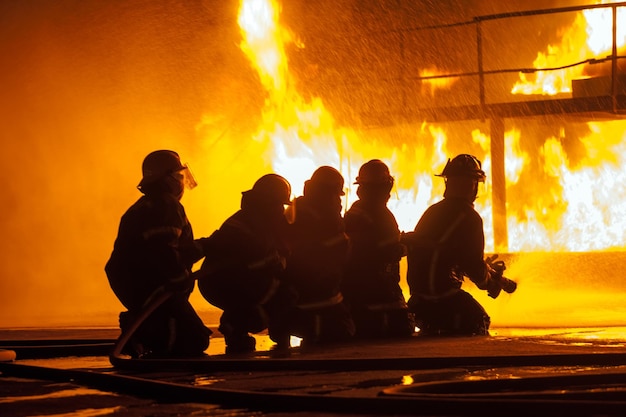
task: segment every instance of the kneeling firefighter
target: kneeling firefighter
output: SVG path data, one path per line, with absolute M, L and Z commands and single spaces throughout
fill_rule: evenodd
M 407 280 L 410 290 L 409 308 L 413 311 L 421 334 L 489 335 L 490 318 L 482 306 L 467 292 L 461 289 L 464 277 L 468 277 L 479 289 L 486 290 L 492 298 L 496 298 L 502 289 L 509 293 L 515 291 L 516 283 L 502 276 L 505 266 L 503 262 L 493 262 L 495 258 L 484 258 L 484 234 L 482 217 L 475 211 L 473 204 L 477 196 L 479 184 L 484 182 L 486 177 L 479 160 L 472 155 L 460 154 L 448 162 L 440 175 L 445 181 L 444 198 L 427 209 L 418 222 L 413 232 L 404 235 L 403 240 L 409 247 Z
M 143 194 L 122 216 L 111 256 L 105 267 L 110 286 L 120 301 L 128 310 L 120 314 L 120 327 L 123 332 L 128 332 L 141 317 L 145 309 L 159 292 L 172 292 L 171 296 L 144 320 L 132 337 L 124 352 L 136 357 L 149 355 L 166 356 L 191 356 L 202 355 L 209 345 L 211 332 L 203 323 L 188 300 L 195 284 L 191 271 L 192 266 L 204 256 L 200 239 L 194 240 L 192 228 L 180 201 L 186 188 L 192 189 L 196 184 L 187 166 L 182 164 L 178 154 L 170 150 L 157 150 L 146 156 L 142 165 L 143 176 L 138 188 Z
M 287 266 L 283 290 L 287 294 L 293 294 L 295 304 L 289 313 L 290 318 L 289 329 L 292 334 L 301 337 L 304 345 L 310 344 L 340 342 L 350 339 L 354 333 L 354 324 L 340 290 L 350 247 L 343 219 L 341 215 L 344 179 L 338 170 L 329 166 L 321 166 L 314 171 L 310 179 L 305 182 L 303 195 L 296 198 L 293 205 L 287 209 L 288 217 L 294 220 L 290 227 L 290 242 L 292 251 Z
M 199 272 L 198 285 L 200 292 L 209 303 L 223 310 L 218 331 L 224 335 L 227 353 L 242 353 L 255 351 L 256 339 L 249 333 L 258 333 L 269 327 L 276 316 L 273 312 L 274 297 L 278 289 L 289 251 L 287 241 L 287 229 L 288 223 L 284 214 L 285 205 L 290 205 L 291 186 L 285 178 L 276 174 L 267 174 L 258 179 L 251 189 L 242 193 L 241 208 L 224 222 L 204 243 L 207 255 Z
M 363 164 L 356 179 L 358 200 L 354 202 L 345 215 L 346 230 L 352 243 L 352 250 L 342 288 L 351 309 L 356 326 L 356 334 L 359 338 L 382 337 L 409 337 L 415 332 L 414 316 L 409 312 L 400 284 L 400 262 L 402 257 L 406 255 L 406 247 L 400 241 L 400 231 L 395 217 L 387 206 L 395 180 L 390 174 L 388 166 L 380 160 L 374 159 Z

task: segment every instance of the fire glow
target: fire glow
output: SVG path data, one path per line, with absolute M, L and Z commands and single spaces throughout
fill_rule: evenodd
M 547 45 L 547 52 L 539 52 L 533 64 L 535 68 L 555 68 L 586 60 L 592 57 L 604 58 L 611 54 L 612 44 L 612 14 L 610 8 L 601 8 L 599 9 L 588 9 L 578 13 L 572 25 L 561 30 L 560 35 L 562 41 L 560 45 Z M 516 83 L 511 92 L 515 94 L 530 94 L 553 95 L 572 92 L 571 86 L 572 80 L 585 78 L 597 72 L 595 64 L 579 65 L 554 71 L 536 71 L 533 81 L 524 74 L 520 74 L 520 80 Z M 626 46 L 626 25 L 622 24 L 617 26 L 616 38 L 618 51 L 623 51 Z M 626 21 L 626 8 L 617 8 L 617 20 L 622 22 Z
M 182 198 L 196 237 L 208 236 L 239 207 L 241 193 L 270 170 L 287 176 L 297 196 L 315 168 L 325 163 L 339 168 L 346 179 L 345 209 L 356 200 L 353 183 L 360 165 L 373 157 L 387 161 L 396 180 L 390 206 L 404 231 L 411 230 L 426 207 L 442 197 L 444 183 L 437 176 L 449 157 L 461 152 L 472 152 L 483 161 L 489 179 L 476 205 L 485 220 L 487 251 L 494 251 L 491 196 L 490 126 L 478 120 L 436 125 L 414 117 L 408 122 L 373 125 L 359 119 L 364 111 L 397 111 L 403 102 L 397 92 L 406 93 L 408 111 L 427 103 L 472 104 L 467 79 L 423 79 L 474 69 L 472 38 L 476 31 L 472 24 L 423 38 L 423 31 L 410 31 L 404 5 L 415 18 L 414 25 L 446 24 L 446 20 L 463 20 L 483 11 L 500 13 L 529 6 L 528 2 L 475 1 L 467 2 L 397 1 L 403 8 L 387 8 L 388 2 L 365 2 L 373 8 L 365 10 L 349 2 L 326 2 L 323 16 L 311 1 L 284 2 L 284 15 L 277 0 L 240 0 L 233 9 L 233 2 L 104 2 L 96 0 L 41 2 L 8 1 L 0 3 L 5 24 L 0 27 L 0 47 L 12 63 L 2 67 L 5 171 L 13 174 L 2 197 L 5 242 L 0 270 L 0 326 L 7 328 L 53 326 L 116 326 L 122 307 L 110 289 L 103 268 L 111 250 L 122 213 L 139 197 L 140 160 L 156 148 L 174 149 L 191 165 L 200 186 Z M 493 300 L 475 295 L 488 309 L 495 326 L 589 326 L 624 325 L 626 289 L 619 273 L 626 264 L 624 212 L 625 123 L 618 121 L 574 122 L 541 116 L 531 120 L 507 119 L 501 134 L 505 149 L 509 255 L 506 275 L 521 282 L 518 292 Z M 529 68 L 539 52 L 556 59 L 548 44 L 575 49 L 597 35 L 604 50 L 589 49 L 585 56 L 608 57 L 610 9 L 591 13 L 606 19 L 600 26 L 570 11 L 560 33 L 564 41 L 531 39 L 536 29 L 523 20 L 502 29 L 497 22 L 483 22 L 485 54 L 487 71 L 504 64 Z M 210 325 L 216 325 L 216 310 L 195 290 L 192 302 Z M 492 83 L 504 101 L 519 78 L 516 72 L 509 72 L 505 82 Z M 605 74 L 610 62 L 585 66 L 579 78 Z M 436 40 L 454 41 L 463 36 L 457 53 L 449 56 Z M 545 100 L 546 94 L 529 92 L 533 97 L 518 94 L 513 101 Z M 624 6 L 620 6 L 619 43 L 624 38 Z M 525 41 L 524 57 L 508 43 Z M 380 82 L 376 77 L 397 75 L 402 82 Z M 619 60 L 621 74 L 626 73 L 626 59 Z M 558 29 L 550 21 L 540 31 Z M 467 94 L 455 102 L 458 89 Z M 506 54 L 491 54 L 504 46 Z
M 285 44 L 295 41 L 295 36 L 280 26 L 280 4 L 269 0 L 242 0 L 239 22 L 243 38 L 241 47 L 257 71 L 267 93 L 262 122 L 254 139 L 263 144 L 274 171 L 288 178 L 296 191 L 319 165 L 332 165 L 339 169 L 346 179 L 347 193 L 344 209 L 355 199 L 355 191 L 351 185 L 361 164 L 372 158 L 378 158 L 387 162 L 396 178 L 396 191 L 389 204 L 403 230 L 411 230 L 426 207 L 441 198 L 444 183 L 432 175 L 442 168 L 450 154 L 447 149 L 446 127 L 422 124 L 420 133 L 429 132 L 434 146 L 425 147 L 417 141 L 394 147 L 369 139 L 352 129 L 336 127 L 334 120 L 318 97 L 306 102 L 296 91 L 293 76 L 289 71 Z M 509 244 L 509 252 L 536 251 L 577 251 L 622 250 L 626 247 L 626 222 L 622 215 L 626 209 L 625 173 L 621 167 L 626 163 L 626 121 L 588 123 L 588 135 L 578 139 L 584 147 L 584 156 L 573 161 L 563 145 L 565 130 L 557 137 L 547 137 L 538 151 L 539 170 L 530 171 L 531 157 L 520 148 L 520 130 L 513 128 L 505 133 L 505 156 Z M 534 64 L 537 68 L 562 65 L 583 59 L 592 53 L 598 54 L 610 47 L 610 9 L 593 9 L 579 14 L 572 26 L 562 30 L 562 46 L 548 46 L 548 53 L 540 53 Z M 571 91 L 571 80 L 585 75 L 583 66 L 554 72 L 538 72 L 532 84 L 522 73 L 520 82 L 513 87 L 512 93 L 533 94 L 553 94 Z M 475 204 L 486 222 L 486 251 L 493 251 L 491 203 L 491 187 L 488 179 L 485 189 Z M 489 136 L 477 129 L 472 132 L 473 147 L 483 150 L 478 156 L 483 162 L 483 167 L 488 174 L 491 167 Z M 532 191 L 529 198 L 516 198 L 516 187 Z M 450 85 L 430 85 L 430 94 L 436 94 L 436 90 Z M 624 46 L 625 35 L 623 26 L 619 45 Z M 430 74 L 431 69 L 424 69 L 421 74 Z M 618 8 L 622 17 L 626 11 Z

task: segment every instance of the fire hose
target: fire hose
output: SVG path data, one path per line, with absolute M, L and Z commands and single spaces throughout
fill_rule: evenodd
M 324 412 L 353 413 L 366 415 L 379 414 L 413 415 L 417 413 L 432 415 L 484 415 L 485 411 L 491 409 L 515 410 L 516 414 L 552 414 L 573 416 L 599 414 L 621 416 L 626 406 L 625 395 L 626 373 L 616 373 L 597 375 L 573 375 L 515 380 L 455 381 L 440 383 L 425 383 L 387 388 L 374 397 L 286 393 L 229 389 L 189 385 L 183 383 L 163 381 L 113 373 L 0 363 L 0 373 L 19 377 L 42 379 L 63 382 L 71 382 L 107 391 L 180 403 L 193 402 L 264 411 L 302 412 L 302 410 Z M 537 392 L 537 387 L 546 388 L 546 392 Z M 564 386 L 573 387 L 573 391 L 563 390 Z M 593 390 L 576 391 L 591 386 Z M 403 369 L 413 369 L 409 363 Z M 132 359 L 140 363 L 144 359 Z

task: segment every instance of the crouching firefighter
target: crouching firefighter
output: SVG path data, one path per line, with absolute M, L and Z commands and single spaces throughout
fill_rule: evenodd
M 358 200 L 354 202 L 345 215 L 346 230 L 353 245 L 343 285 L 343 290 L 351 309 L 356 326 L 356 336 L 360 338 L 385 337 L 408 337 L 414 334 L 415 328 L 413 314 L 409 312 L 400 284 L 400 260 L 406 253 L 406 247 L 400 241 L 400 231 L 395 217 L 387 206 L 395 180 L 390 174 L 388 166 L 380 160 L 374 159 L 363 164 L 356 179 Z
M 354 334 L 354 324 L 340 290 L 349 250 L 349 243 L 341 213 L 344 179 L 339 171 L 329 166 L 322 166 L 315 170 L 310 179 L 304 183 L 304 195 L 296 198 L 293 205 L 287 209 L 288 218 L 293 221 L 290 225 L 290 243 L 292 251 L 287 266 L 283 290 L 284 294 L 293 294 L 292 307 L 289 313 L 288 332 L 302 338 L 302 345 L 325 344 L 349 340 Z M 283 296 L 284 304 L 289 303 L 289 299 Z
M 291 186 L 285 178 L 276 174 L 267 174 L 258 179 L 251 189 L 242 193 L 241 208 L 231 216 L 204 242 L 207 255 L 199 272 L 198 285 L 201 294 L 209 303 L 223 310 L 218 331 L 224 335 L 227 354 L 253 352 L 256 347 L 256 339 L 251 334 L 258 333 L 270 327 L 270 338 L 277 316 L 275 299 L 286 264 L 288 249 L 286 233 L 288 224 L 284 214 L 285 206 L 290 204 Z
M 421 217 L 412 233 L 404 234 L 402 241 L 408 245 L 408 263 L 407 280 L 410 291 L 409 308 L 413 312 L 421 335 L 489 335 L 490 318 L 483 307 L 467 292 L 461 289 L 464 278 L 469 278 L 479 289 L 487 291 L 492 298 L 497 297 L 503 288 L 507 293 L 515 291 L 516 283 L 502 276 L 505 266 L 502 261 L 494 262 L 495 258 L 484 258 L 484 234 L 482 217 L 475 211 L 473 204 L 477 196 L 479 184 L 484 183 L 486 176 L 478 159 L 472 155 L 462 154 L 448 161 L 441 174 L 436 175 L 445 178 L 444 198 L 427 209 Z
M 123 333 L 129 331 L 141 318 L 149 304 L 161 293 L 170 291 L 171 295 L 141 323 L 122 352 L 138 358 L 150 354 L 156 356 L 199 356 L 208 348 L 211 332 L 203 323 L 188 300 L 195 284 L 191 271 L 192 266 L 204 256 L 199 240 L 194 240 L 192 227 L 180 202 L 185 188 L 193 188 L 196 184 L 187 166 L 182 164 L 177 153 L 169 150 L 158 150 L 146 156 L 142 165 L 143 178 L 137 187 L 143 195 L 126 212 L 122 217 L 112 253 L 105 267 L 110 286 L 117 297 L 128 310 L 120 314 L 120 327 Z

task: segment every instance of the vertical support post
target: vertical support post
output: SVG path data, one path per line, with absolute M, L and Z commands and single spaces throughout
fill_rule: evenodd
M 508 235 L 506 205 L 506 188 L 504 136 L 505 132 L 504 119 L 500 117 L 494 117 L 490 119 L 491 159 L 492 200 L 493 232 L 494 230 L 494 248 L 496 252 L 508 252 Z
M 617 83 L 618 79 L 617 56 L 617 8 L 614 4 L 612 7 L 612 55 L 611 78 L 611 87 L 612 107 L 613 113 L 617 113 Z
M 482 37 L 482 29 L 480 20 L 476 19 L 476 35 L 477 57 L 477 65 L 479 80 L 479 99 L 481 110 L 484 115 L 485 97 L 483 60 Z
M 406 57 L 405 56 L 405 35 L 403 30 L 399 32 L 400 39 L 399 46 L 400 58 L 400 62 L 402 63 L 399 67 L 399 78 L 402 85 L 406 85 L 405 74 Z M 407 88 L 402 88 L 402 109 L 407 110 Z M 403 116 L 407 116 L 404 113 Z

